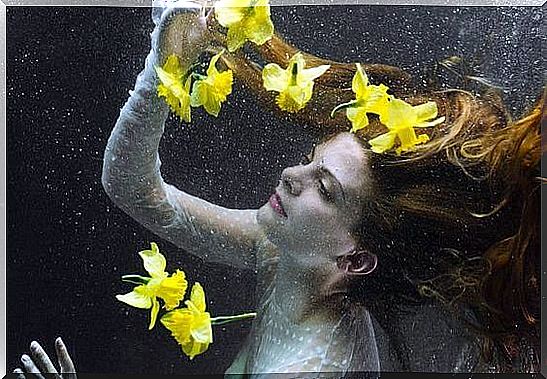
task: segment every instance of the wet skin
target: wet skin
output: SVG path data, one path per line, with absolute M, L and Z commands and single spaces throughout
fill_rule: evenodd
M 275 189 L 286 217 L 268 202 L 258 210 L 257 220 L 267 236 L 282 252 L 303 257 L 320 257 L 331 260 L 341 252 L 346 252 L 355 247 L 355 241 L 350 233 L 360 221 L 364 202 L 370 197 L 370 173 L 367 167 L 368 160 L 365 150 L 351 133 L 343 133 L 316 147 L 309 163 L 287 168 L 282 173 L 280 183 Z

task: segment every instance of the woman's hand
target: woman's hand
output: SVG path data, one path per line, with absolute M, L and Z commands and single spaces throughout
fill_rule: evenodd
M 55 342 L 56 353 L 60 369 L 60 374 L 57 370 L 48 356 L 38 342 L 34 341 L 31 343 L 30 348 L 32 358 L 26 354 L 22 355 L 21 360 L 24 369 L 18 368 L 14 370 L 14 374 L 16 374 L 18 379 L 24 379 L 26 378 L 25 374 L 33 374 L 29 377 L 35 377 L 39 379 L 44 379 L 43 374 L 53 374 L 56 379 L 77 379 L 77 375 L 75 373 L 75 367 L 61 338 L 57 338 Z
M 153 0 L 152 17 L 156 27 L 152 35 L 152 48 L 157 56 L 157 60 L 156 64 L 160 64 L 164 63 L 165 58 L 172 54 L 176 54 L 182 61 L 188 65 L 205 49 L 210 45 L 211 37 L 207 27 L 207 18 L 204 4 L 195 1 L 187 0 Z

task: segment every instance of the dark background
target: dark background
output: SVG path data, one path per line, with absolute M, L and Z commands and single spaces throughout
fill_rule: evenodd
M 214 329 L 214 342 L 206 353 L 190 362 L 161 325 L 148 332 L 149 311 L 128 308 L 113 297 L 132 289 L 119 279 L 122 274 L 144 273 L 137 251 L 148 247 L 150 241 L 156 241 L 167 258 L 169 273 L 179 267 L 185 270 L 191 283 L 199 280 L 206 290 L 209 311 L 214 315 L 243 313 L 255 309 L 253 273 L 203 262 L 153 235 L 110 203 L 100 184 L 103 151 L 112 128 L 149 50 L 149 34 L 152 29 L 148 8 L 38 7 L 7 7 L 7 176 L 8 213 L 7 238 L 7 356 L 8 370 L 18 365 L 18 359 L 34 338 L 52 352 L 54 338 L 62 335 L 80 372 L 153 373 L 221 373 L 229 366 L 249 330 L 249 321 Z M 300 48 L 335 60 L 396 64 L 423 79 L 436 61 L 455 55 L 482 62 L 478 72 L 504 87 L 504 96 L 512 113 L 517 116 L 541 93 L 544 63 L 541 55 L 542 31 L 542 12 L 540 8 L 473 8 L 351 6 L 273 8 L 273 20 L 277 30 Z M 311 142 L 298 126 L 274 118 L 237 85 L 217 120 L 194 109 L 192 125 L 182 125 L 171 117 L 161 147 L 164 178 L 186 191 L 225 206 L 239 208 L 259 207 L 266 201 L 283 167 L 299 161 L 299 153 L 308 149 Z

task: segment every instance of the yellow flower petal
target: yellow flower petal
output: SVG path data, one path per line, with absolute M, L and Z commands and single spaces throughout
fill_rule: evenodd
M 259 45 L 263 44 L 272 37 L 274 29 L 270 16 L 270 9 L 268 0 L 248 1 L 250 0 L 220 0 L 215 5 L 215 15 L 220 25 L 228 28 L 227 39 L 228 50 L 232 52 L 240 48 L 247 39 Z
M 131 306 L 142 309 L 149 309 L 152 305 L 152 301 L 150 297 L 146 294 L 145 285 L 137 287 L 131 292 L 124 295 L 117 295 L 116 298 L 121 301 Z
M 351 132 L 354 133 L 359 130 L 364 128 L 369 125 L 369 120 L 367 114 L 367 109 L 364 107 L 349 107 L 346 111 L 347 118 L 351 121 L 352 125 Z
M 216 64 L 222 54 L 223 54 L 224 50 L 221 51 L 221 52 L 213 56 L 210 61 L 208 67 L 207 72 L 207 76 L 210 77 L 217 75 L 219 72 L 216 67 Z
M 221 106 L 215 95 L 214 90 L 209 84 L 204 81 L 196 81 L 194 85 L 192 92 L 191 104 L 193 107 L 204 106 L 205 110 L 210 114 L 216 117 L 219 114 Z
M 369 91 L 366 98 L 361 100 L 366 102 L 366 107 L 368 112 L 377 114 L 377 115 L 381 116 L 387 112 L 390 104 L 390 100 L 394 98 L 387 93 L 389 88 L 383 84 L 377 85 L 369 85 Z
M 221 52 L 212 58 L 207 71 L 207 78 L 194 82 L 190 102 L 193 107 L 203 106 L 208 113 L 216 117 L 220 113 L 221 103 L 225 101 L 227 97 L 232 91 L 233 77 L 233 72 L 229 70 L 221 72 L 217 70 L 215 65 L 220 56 L 224 52 Z
M 203 343 L 212 343 L 212 333 L 211 320 L 210 316 L 208 312 L 204 312 L 198 315 L 194 315 L 194 319 L 192 325 L 191 334 L 194 339 L 198 342 Z
M 405 151 L 412 150 L 418 141 L 416 134 L 413 128 L 411 127 L 407 127 L 409 128 L 402 128 L 397 130 L 397 137 L 399 138 L 400 144 L 400 149 L 401 151 Z
M 422 122 L 415 125 L 415 127 L 429 127 L 438 125 L 445 121 L 445 116 L 441 117 L 432 121 L 426 122 Z
M 224 102 L 227 98 L 227 96 L 231 93 L 232 89 L 233 79 L 233 71 L 230 70 L 219 73 L 215 76 L 213 85 L 218 98 L 220 102 Z
M 228 51 L 233 52 L 242 46 L 246 40 L 246 31 L 243 24 L 230 27 L 227 33 L 227 45 Z
M 215 3 L 215 16 L 220 25 L 225 27 L 229 27 L 241 21 L 245 15 L 245 10 L 250 6 L 251 0 L 220 0 Z
M 200 312 L 204 312 L 206 308 L 206 304 L 205 295 L 203 288 L 198 281 L 193 286 L 191 291 L 190 300 L 196 307 Z
M 278 65 L 273 63 L 270 63 L 265 66 L 262 72 L 263 84 L 266 90 L 271 91 L 281 92 L 288 86 L 289 74 Z
M 181 345 L 190 341 L 191 335 L 191 328 L 193 317 L 192 313 L 187 309 L 179 309 L 166 313 L 160 320 L 163 325 L 170 331 L 172 335 L 177 341 Z
M 314 79 L 323 74 L 330 67 L 325 65 L 309 69 L 305 69 L 305 61 L 301 53 L 296 53 L 289 61 L 288 66 L 285 70 L 281 69 L 277 64 L 269 64 L 264 67 L 262 74 L 264 87 L 268 90 L 279 92 L 276 101 L 279 107 L 283 110 L 290 112 L 296 112 L 304 108 L 311 98 L 313 94 Z
M 435 102 L 431 101 L 426 103 L 415 106 L 413 108 L 416 115 L 416 119 L 418 123 L 430 120 L 433 118 L 437 117 L 438 109 L 437 110 L 437 105 Z
M 293 98 L 303 108 L 307 102 L 311 99 L 313 92 L 313 82 L 309 82 L 306 86 L 289 86 L 286 90 L 289 96 Z
M 201 343 L 194 340 L 190 340 L 189 342 L 182 345 L 182 349 L 185 354 L 192 360 L 195 356 L 201 354 L 206 351 L 209 345 L 209 343 Z
M 270 40 L 274 32 L 274 26 L 270 16 L 270 9 L 267 0 L 259 0 L 255 8 L 255 16 L 246 22 L 247 36 L 248 39 L 258 45 L 261 45 Z
M 300 74 L 299 82 L 306 83 L 312 81 L 322 75 L 327 71 L 330 69 L 330 65 L 322 65 L 320 66 L 319 66 L 307 69 L 303 69 L 301 73 Z
M 383 84 L 377 85 L 370 85 L 366 74 L 359 63 L 352 82 L 352 89 L 356 96 L 355 100 L 342 104 L 334 108 L 333 114 L 338 110 L 346 108 L 346 114 L 352 125 L 351 133 L 368 126 L 369 122 L 367 114 L 372 113 L 378 115 L 380 122 L 388 128 L 389 132 L 380 135 L 373 139 L 368 141 L 373 151 L 377 153 L 383 153 L 393 148 L 397 139 L 400 143 L 396 150 L 397 154 L 414 149 L 416 145 L 427 142 L 430 138 L 425 134 L 417 136 L 414 127 L 426 127 L 436 125 L 444 121 L 444 117 L 435 120 L 429 121 L 437 116 L 437 106 L 435 102 L 429 102 L 415 106 L 386 93 L 390 89 Z
M 158 300 L 155 298 L 153 298 L 152 301 L 151 318 L 149 326 L 149 330 L 153 329 L 153 328 L 155 325 L 160 306 Z
M 182 82 L 184 74 L 178 58 L 175 54 L 168 57 L 168 58 L 163 68 L 155 67 L 160 83 L 158 86 L 158 96 L 163 97 L 173 112 L 179 116 L 183 121 L 190 122 L 190 97 L 189 93 L 191 77 L 189 76 L 184 84 Z
M 139 252 L 139 254 L 143 260 L 145 269 L 153 278 L 158 278 L 167 276 L 166 272 L 165 274 L 166 262 L 165 258 L 159 251 L 159 249 L 156 243 L 152 242 L 151 245 L 151 250 L 144 250 Z
M 365 96 L 366 95 L 369 84 L 368 76 L 366 74 L 359 63 L 356 63 L 357 69 L 352 81 L 352 89 L 355 94 L 357 99 Z
M 391 130 L 395 130 L 404 129 L 410 127 L 414 124 L 416 120 L 416 116 L 411 105 L 402 100 L 394 98 L 389 103 L 387 111 L 384 114 L 380 115 L 380 121 L 385 125 Z
M 180 64 L 179 58 L 175 55 L 170 55 L 167 59 L 165 64 L 164 64 L 163 68 L 159 67 L 155 67 L 156 71 L 161 82 L 168 86 L 173 84 L 173 82 L 178 80 L 182 77 L 184 73 Z
M 178 90 L 176 89 L 180 82 L 181 77 L 182 79 L 182 75 L 181 73 L 180 78 L 178 75 L 174 75 L 166 71 L 159 67 L 155 67 L 158 78 L 160 81 L 162 86 L 168 91 L 175 90 L 172 92 L 175 92 Z
M 391 149 L 394 145 L 396 136 L 397 136 L 395 132 L 388 132 L 368 141 L 371 146 L 371 150 L 376 153 L 382 153 Z
M 352 124 L 351 132 L 355 132 L 369 125 L 368 113 L 372 113 L 380 116 L 380 119 L 385 119 L 391 97 L 387 92 L 389 88 L 382 84 L 378 85 L 370 85 L 367 75 L 360 64 L 356 64 L 357 69 L 352 80 L 352 89 L 355 94 L 355 99 L 345 104 L 341 104 L 334 109 L 333 113 L 341 109 L 346 108 L 346 115 Z
M 185 301 L 187 308 L 174 310 L 163 316 L 161 320 L 162 324 L 168 328 L 177 341 L 181 346 L 184 353 L 191 359 L 207 350 L 208 346 L 213 340 L 210 314 L 205 311 L 206 307 L 205 296 L 203 289 L 197 281 L 192 288 L 190 299 Z
M 281 109 L 290 113 L 294 113 L 304 108 L 305 104 L 298 102 L 292 97 L 291 97 L 287 91 L 283 91 L 277 96 L 276 101 L 276 102 L 280 108 Z
M 166 278 L 162 280 L 159 287 L 156 292 L 156 296 L 164 300 L 166 309 L 171 310 L 179 306 L 180 301 L 182 301 L 188 285 L 186 280 L 184 272 L 178 270 L 170 277 Z

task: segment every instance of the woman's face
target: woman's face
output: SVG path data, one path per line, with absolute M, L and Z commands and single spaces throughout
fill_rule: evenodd
M 358 224 L 362 216 L 363 203 L 369 198 L 371 187 L 370 175 L 365 151 L 355 137 L 349 133 L 342 133 L 315 148 L 308 161 L 296 166 L 287 168 L 282 172 L 281 179 L 276 191 L 258 213 L 258 221 L 264 230 L 270 241 L 277 245 L 283 252 L 301 257 L 313 256 L 331 259 L 355 248 L 355 242 L 350 233 Z

